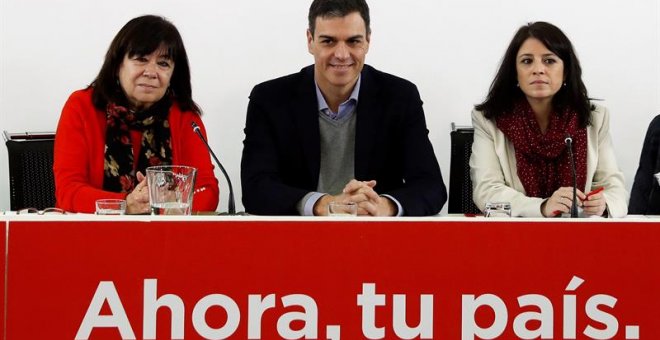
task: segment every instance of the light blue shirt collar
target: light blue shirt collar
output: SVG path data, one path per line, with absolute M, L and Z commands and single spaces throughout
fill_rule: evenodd
M 361 83 L 361 75 L 359 75 L 358 79 L 351 94 L 347 100 L 340 104 L 337 113 L 332 112 L 327 103 L 317 83 L 315 82 L 316 91 L 318 107 L 319 112 L 325 115 L 334 120 L 339 120 L 345 117 L 351 113 L 357 105 L 359 92 Z

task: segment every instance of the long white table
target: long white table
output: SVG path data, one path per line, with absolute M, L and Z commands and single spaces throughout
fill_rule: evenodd
M 400 338 L 455 339 L 547 337 L 551 338 L 660 339 L 660 219 L 639 217 L 617 220 L 595 219 L 496 219 L 453 217 L 406 218 L 341 218 L 192 216 L 188 217 L 140 216 L 110 217 L 78 214 L 61 216 L 0 216 L 4 275 L 0 275 L 4 339 L 88 338 L 92 339 L 147 338 L 200 338 L 273 339 L 302 337 L 323 339 Z

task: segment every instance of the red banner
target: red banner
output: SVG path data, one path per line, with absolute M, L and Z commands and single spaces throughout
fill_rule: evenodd
M 0 260 L 0 287 L 2 294 L 0 294 L 0 321 L 2 326 L 1 328 L 3 336 L 3 339 L 5 339 L 4 335 L 5 331 L 5 293 L 5 283 L 6 257 L 3 255 L 7 253 L 5 252 L 6 240 L 6 220 L 0 220 L 0 255 L 1 259 Z
M 483 338 L 660 339 L 660 224 L 637 222 L 552 222 L 511 221 L 375 221 L 204 221 L 194 219 L 190 221 L 127 222 L 69 221 L 11 221 L 9 226 L 7 305 L 7 339 L 229 338 L 246 339 L 316 338 L 321 339 L 478 339 Z

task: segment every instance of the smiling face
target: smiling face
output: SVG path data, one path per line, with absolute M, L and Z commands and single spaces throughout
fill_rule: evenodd
M 160 48 L 148 55 L 136 55 L 129 57 L 129 54 L 125 55 L 122 63 L 119 68 L 118 76 L 120 84 L 132 109 L 139 110 L 146 109 L 163 98 L 169 86 L 174 69 L 174 62 L 167 53 L 166 48 Z
M 355 84 L 364 65 L 365 58 L 368 51 L 370 37 L 367 31 L 365 23 L 359 12 L 353 12 L 343 17 L 330 17 L 326 18 L 316 17 L 314 36 L 308 29 L 307 35 L 308 49 L 315 59 L 315 78 L 322 92 L 349 93 Z
M 530 102 L 537 101 L 549 103 L 553 96 L 561 89 L 564 78 L 564 64 L 562 60 L 545 46 L 542 42 L 535 38 L 528 38 L 521 46 L 516 57 L 516 63 L 517 77 L 520 88 Z

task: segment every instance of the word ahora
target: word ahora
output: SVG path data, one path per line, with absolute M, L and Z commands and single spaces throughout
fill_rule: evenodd
M 93 297 L 74 339 L 88 339 L 95 328 L 116 328 L 123 339 L 136 339 L 135 335 L 118 293 L 112 281 L 101 281 L 97 287 Z M 192 324 L 199 336 L 209 339 L 224 339 L 233 335 L 239 326 L 241 315 L 239 308 L 234 300 L 224 294 L 212 294 L 204 297 L 197 302 L 192 311 Z M 185 339 L 184 324 L 185 312 L 184 303 L 179 296 L 172 294 L 157 296 L 157 279 L 144 279 L 143 315 L 143 339 L 156 339 L 156 315 L 159 308 L 169 308 L 172 314 L 171 333 L 171 339 Z M 281 297 L 281 302 L 284 307 L 297 306 L 303 308 L 304 312 L 295 311 L 282 314 L 279 318 L 277 324 L 278 335 L 284 339 L 317 338 L 318 309 L 316 303 L 311 297 L 301 294 L 294 294 Z M 261 321 L 263 313 L 267 310 L 275 307 L 275 295 L 271 294 L 264 297 L 260 295 L 248 295 L 248 339 L 261 339 Z M 225 324 L 217 328 L 210 327 L 205 320 L 206 312 L 213 306 L 222 307 L 228 316 Z M 101 310 L 105 302 L 112 312 L 108 315 L 101 315 Z M 329 326 L 327 330 L 338 333 L 338 326 Z M 294 321 L 297 327 L 302 322 L 304 326 L 295 330 L 290 327 Z

